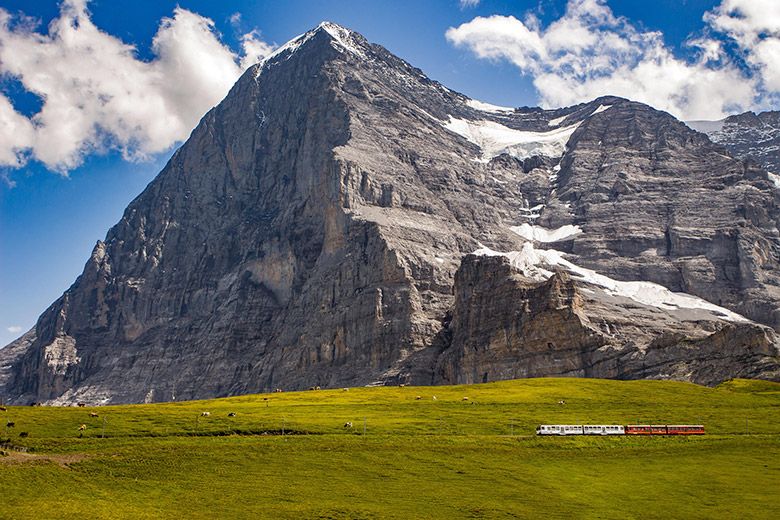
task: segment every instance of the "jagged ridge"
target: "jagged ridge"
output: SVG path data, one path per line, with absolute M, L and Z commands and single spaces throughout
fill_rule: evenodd
M 327 22 L 291 42 L 244 74 L 221 104 L 206 115 L 187 141 L 96 247 L 81 276 L 38 320 L 32 341 L 11 362 L 2 393 L 15 402 L 48 401 L 133 402 L 219 396 L 274 389 L 379 384 L 401 381 L 424 384 L 565 373 L 598 377 L 667 377 L 712 382 L 737 375 L 778 378 L 777 347 L 773 329 L 757 324 L 736 326 L 716 313 L 692 313 L 672 306 L 656 307 L 607 292 L 576 276 L 565 282 L 585 310 L 563 310 L 563 315 L 576 315 L 589 340 L 540 357 L 521 328 L 503 348 L 500 363 L 493 362 L 497 330 L 470 327 L 468 315 L 484 312 L 491 300 L 462 298 L 463 285 L 496 276 L 509 295 L 516 276 L 527 277 L 535 306 L 560 284 L 537 285 L 530 272 L 489 262 L 479 278 L 460 283 L 456 273 L 475 262 L 465 255 L 486 246 L 497 251 L 520 251 L 529 236 L 538 246 L 568 253 L 574 263 L 621 280 L 645 280 L 699 296 L 764 324 L 778 326 L 777 261 L 777 210 L 768 173 L 722 155 L 721 149 L 667 114 L 613 96 L 560 110 L 489 108 L 448 89 L 356 33 Z M 517 317 L 538 334 L 552 332 L 543 315 L 511 298 L 495 299 L 508 314 L 493 329 Z M 615 351 L 604 358 L 629 360 L 620 368 L 587 360 L 594 348 Z M 654 363 L 661 349 L 674 354 Z M 553 242 L 537 241 L 547 236 L 566 237 Z M 578 234 L 554 233 L 567 226 Z M 535 337 L 533 345 L 552 343 Z M 722 360 L 710 369 L 709 358 Z

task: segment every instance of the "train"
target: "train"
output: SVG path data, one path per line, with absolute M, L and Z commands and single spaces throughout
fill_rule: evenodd
M 703 425 L 539 425 L 536 429 L 536 435 L 554 435 L 558 436 L 577 435 L 702 435 L 706 433 Z

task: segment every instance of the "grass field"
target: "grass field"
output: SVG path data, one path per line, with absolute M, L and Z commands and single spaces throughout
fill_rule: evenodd
M 507 518 L 780 518 L 780 384 L 739 380 L 712 389 L 679 382 L 534 379 L 458 387 L 359 388 L 259 395 L 182 403 L 84 408 L 10 407 L 0 415 L 0 438 L 33 451 L 0 456 L 0 518 Z M 532 434 L 539 423 L 704 423 L 709 434 L 701 437 L 538 438 Z M 1 429 L 10 419 L 15 427 Z

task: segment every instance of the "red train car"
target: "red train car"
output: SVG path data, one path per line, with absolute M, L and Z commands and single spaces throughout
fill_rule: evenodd
M 672 435 L 703 435 L 705 432 L 703 425 L 667 425 L 667 434 Z
M 703 425 L 625 425 L 625 435 L 701 435 L 705 433 Z

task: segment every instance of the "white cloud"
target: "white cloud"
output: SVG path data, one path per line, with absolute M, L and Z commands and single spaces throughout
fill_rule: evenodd
M 639 30 L 625 18 L 615 16 L 604 0 L 569 0 L 564 16 L 544 27 L 532 14 L 522 21 L 510 16 L 478 17 L 446 32 L 446 37 L 453 45 L 471 50 L 477 57 L 490 60 L 507 60 L 532 77 L 542 105 L 552 107 L 569 105 L 609 94 L 621 96 L 647 103 L 684 119 L 716 119 L 756 106 L 761 81 L 745 72 L 724 53 L 721 42 L 711 37 L 692 38 L 687 43 L 692 59 L 680 59 L 665 45 L 661 32 Z M 746 24 L 743 10 L 732 16 L 717 11 L 711 15 L 713 28 L 725 32 L 715 24 L 716 18 L 723 28 L 732 23 L 732 31 L 747 41 L 753 38 L 757 24 Z M 780 64 L 780 54 L 773 38 L 768 38 L 771 44 L 762 49 L 746 46 L 756 64 L 760 59 L 766 70 L 763 81 L 766 86 L 776 79 L 780 85 L 780 66 L 777 77 L 771 74 L 770 62 Z M 775 0 L 725 0 L 722 4 L 767 4 L 750 9 L 761 18 L 761 7 L 773 12 L 780 10 L 780 3 Z M 765 20 L 759 34 L 772 30 L 778 32 L 774 13 Z
M 475 7 L 479 5 L 481 0 L 459 0 L 459 2 L 461 9 L 463 9 L 471 7 Z
M 117 149 L 127 158 L 138 159 L 163 151 L 186 137 L 205 112 L 221 100 L 244 69 L 270 52 L 273 47 L 260 39 L 256 30 L 243 36 L 241 58 L 221 42 L 212 20 L 177 6 L 171 17 L 162 19 L 152 43 L 153 60 L 140 61 L 134 47 L 94 26 L 86 7 L 86 0 L 64 0 L 59 17 L 51 22 L 44 34 L 26 18 L 14 17 L 0 8 L 0 73 L 14 77 L 29 91 L 39 96 L 43 102 L 40 112 L 29 118 L 15 111 L 7 97 L 0 95 L 0 166 L 18 167 L 30 158 L 38 159 L 51 169 L 64 172 L 79 165 L 87 152 Z
M 10 333 L 15 334 L 22 332 L 22 328 L 21 326 L 13 325 L 15 326 L 11 326 L 7 327 L 7 331 Z
M 241 68 L 245 69 L 254 64 L 260 61 L 266 56 L 272 53 L 275 47 L 263 41 L 260 37 L 260 33 L 256 30 L 252 30 L 241 37 L 242 54 L 241 63 Z
M 758 70 L 759 77 L 768 91 L 776 92 L 780 91 L 780 3 L 776 0 L 724 0 L 721 4 L 711 11 L 705 14 L 705 19 L 715 30 L 725 34 L 737 43 L 744 54 L 744 58 L 747 63 Z

